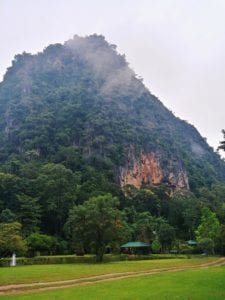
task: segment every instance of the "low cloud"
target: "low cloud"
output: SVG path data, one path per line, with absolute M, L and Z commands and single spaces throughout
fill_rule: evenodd
M 78 36 L 74 36 L 74 38 L 66 42 L 65 46 L 72 50 L 74 57 L 78 57 L 88 64 L 88 65 L 96 77 L 101 81 L 100 94 L 104 96 L 110 95 L 115 92 L 119 89 L 123 91 L 135 91 L 141 93 L 143 89 L 143 85 L 139 83 L 135 79 L 135 74 L 131 68 L 129 68 L 124 56 L 117 53 L 115 45 L 110 45 L 105 41 L 104 36 L 94 35 L 84 38 Z

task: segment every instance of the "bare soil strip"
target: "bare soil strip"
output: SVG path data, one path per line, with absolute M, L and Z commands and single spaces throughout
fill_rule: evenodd
M 175 267 L 155 269 L 148 270 L 142 271 L 120 272 L 116 273 L 111 273 L 75 279 L 60 281 L 44 282 L 24 284 L 20 284 L 8 285 L 0 286 L 0 295 L 18 294 L 35 292 L 39 291 L 43 291 L 55 289 L 87 285 L 103 282 L 118 280 L 128 278 L 164 273 L 183 271 L 189 269 L 217 267 L 225 265 L 225 256 L 215 261 L 198 265 L 193 265 L 182 267 Z

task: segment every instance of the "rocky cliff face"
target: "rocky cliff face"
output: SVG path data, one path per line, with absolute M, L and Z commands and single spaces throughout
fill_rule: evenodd
M 132 185 L 139 189 L 143 184 L 157 185 L 163 183 L 169 184 L 172 188 L 177 189 L 189 189 L 188 177 L 186 171 L 180 162 L 174 159 L 162 162 L 163 156 L 159 153 L 148 153 L 141 151 L 140 155 L 136 158 L 132 150 L 128 154 L 128 158 L 126 167 L 122 168 L 120 172 L 120 182 L 121 186 Z

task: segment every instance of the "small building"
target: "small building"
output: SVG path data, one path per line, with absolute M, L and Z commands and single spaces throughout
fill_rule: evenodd
M 129 242 L 120 246 L 121 250 L 122 253 L 131 254 L 137 254 L 144 255 L 149 254 L 150 250 L 150 247 L 148 243 L 137 241 L 133 241 L 135 242 Z
M 197 241 L 193 240 L 189 240 L 185 242 L 190 246 L 194 247 L 197 246 L 198 242 L 197 244 Z

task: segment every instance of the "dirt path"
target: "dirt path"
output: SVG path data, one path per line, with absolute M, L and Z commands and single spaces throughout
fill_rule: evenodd
M 137 277 L 156 274 L 183 271 L 189 269 L 205 268 L 214 267 L 225 265 L 225 256 L 215 261 L 198 265 L 193 265 L 182 267 L 175 267 L 155 269 L 140 271 L 123 272 L 117 273 L 112 273 L 81 278 L 61 281 L 43 282 L 38 283 L 20 284 L 16 284 L 10 285 L 0 286 L 0 295 L 18 294 L 34 292 L 39 291 L 43 291 L 55 289 L 85 285 L 95 284 L 95 283 L 111 281 L 127 278 Z

